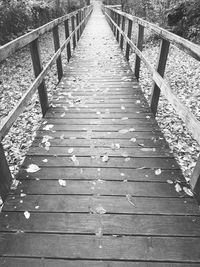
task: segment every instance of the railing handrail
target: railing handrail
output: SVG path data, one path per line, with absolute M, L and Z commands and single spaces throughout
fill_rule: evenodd
M 156 114 L 160 95 L 160 91 L 163 93 L 168 101 L 185 124 L 196 141 L 200 144 L 200 122 L 192 112 L 183 104 L 181 102 L 178 97 L 173 91 L 169 83 L 164 78 L 164 74 L 169 50 L 170 44 L 175 44 L 180 49 L 186 52 L 195 59 L 200 60 L 200 46 L 197 45 L 185 39 L 163 29 L 158 26 L 144 20 L 108 6 L 104 6 L 104 12 L 118 42 L 120 42 L 120 46 L 123 50 L 124 39 L 126 42 L 126 47 L 125 51 L 126 59 L 129 60 L 130 48 L 136 53 L 135 67 L 134 71 L 137 79 L 139 79 L 140 65 L 140 61 L 143 60 L 143 61 L 150 72 L 154 83 L 152 89 L 150 102 L 150 106 L 153 113 Z M 145 27 L 149 30 L 154 31 L 161 39 L 159 58 L 156 69 L 153 67 L 142 53 Z M 191 178 L 191 186 L 195 193 L 199 202 L 200 202 L 200 155 Z M 137 44 L 135 45 L 131 39 L 133 22 L 138 23 L 138 31 Z M 128 19 L 128 32 L 125 34 L 125 20 Z M 119 39 L 121 34 L 121 40 Z
M 113 7 L 108 6 L 104 6 L 107 8 L 114 11 L 120 15 L 125 17 L 133 22 L 145 27 L 145 28 L 154 32 L 159 36 L 164 39 L 168 41 L 179 48 L 180 49 L 184 51 L 197 60 L 200 61 L 200 46 L 196 44 L 192 43 L 192 42 L 166 30 L 167 29 L 162 28 L 157 25 L 140 18 L 124 12 L 113 8 Z
M 4 60 L 12 54 L 16 52 L 17 50 L 22 48 L 41 36 L 50 31 L 56 26 L 60 25 L 62 23 L 73 16 L 77 15 L 80 10 L 82 10 L 82 11 L 88 7 L 85 7 L 55 19 L 35 29 L 30 32 L 23 35 L 9 42 L 2 46 L 0 46 L 0 62 Z
M 6 44 L 0 48 L 0 61 L 5 59 L 13 53 L 27 45 L 30 45 L 30 49 L 33 66 L 35 77 L 35 79 L 29 88 L 15 107 L 11 111 L 6 118 L 1 121 L 0 126 L 0 197 L 4 199 L 8 192 L 12 179 L 5 155 L 2 143 L 1 142 L 13 124 L 24 110 L 26 105 L 30 100 L 37 89 L 39 94 L 41 108 L 43 116 L 44 116 L 49 107 L 47 91 L 44 80 L 45 76 L 52 65 L 56 62 L 57 67 L 58 81 L 60 81 L 63 74 L 61 54 L 65 47 L 67 48 L 67 56 L 68 62 L 71 57 L 71 45 L 70 40 L 72 40 L 73 45 L 73 49 L 75 49 L 77 43 L 83 31 L 92 11 L 92 5 L 91 5 L 56 19 Z M 39 37 L 52 29 L 55 52 L 44 68 L 43 68 L 40 55 L 39 42 Z M 60 45 L 58 26 L 64 22 L 65 32 L 65 41 Z M 69 27 L 69 19 L 71 19 L 71 34 Z

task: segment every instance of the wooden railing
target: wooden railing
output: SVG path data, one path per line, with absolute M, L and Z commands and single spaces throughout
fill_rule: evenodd
M 38 88 L 38 90 L 41 108 L 43 116 L 45 115 L 49 107 L 48 97 L 46 88 L 44 78 L 54 63 L 57 65 L 57 69 L 58 81 L 60 81 L 63 75 L 63 71 L 61 54 L 66 47 L 67 56 L 68 62 L 71 57 L 71 41 L 73 44 L 73 49 L 75 49 L 77 43 L 84 29 L 92 11 L 92 6 L 88 6 L 83 8 L 52 21 L 41 27 L 36 29 L 31 32 L 16 39 L 1 47 L 0 48 L 0 62 L 5 59 L 24 46 L 29 45 L 35 77 L 35 79 L 18 104 L 0 124 L 0 196 L 4 200 L 12 182 L 12 179 L 8 164 L 6 159 L 2 143 L 3 139 L 11 127 L 18 117 L 25 109 L 26 104 L 31 100 L 31 98 Z M 53 56 L 43 69 L 43 67 L 41 62 L 39 44 L 39 37 L 48 32 L 53 31 L 53 36 L 55 52 Z M 65 41 L 60 45 L 58 26 L 64 23 L 65 35 Z
M 200 144 L 200 123 L 192 113 L 188 110 L 186 106 L 181 103 L 176 94 L 172 91 L 171 87 L 164 78 L 165 69 L 170 45 L 172 44 L 184 51 L 192 57 L 199 61 L 200 59 L 200 46 L 193 43 L 153 24 L 142 19 L 123 12 L 109 6 L 103 6 L 103 11 L 112 30 L 116 38 L 120 45 L 121 49 L 125 50 L 125 56 L 127 60 L 129 60 L 130 48 L 136 55 L 135 65 L 133 70 L 136 77 L 139 81 L 140 66 L 141 60 L 144 62 L 150 73 L 154 82 L 151 93 L 150 106 L 154 115 L 156 114 L 160 95 L 160 91 L 164 94 L 166 98 L 183 121 L 195 140 Z M 160 51 L 156 69 L 149 63 L 142 52 L 144 37 L 144 29 L 150 30 L 156 34 L 161 40 Z M 191 186 L 199 202 L 200 202 L 200 156 L 199 158 L 191 178 Z M 138 32 L 137 33 L 137 44 L 135 45 L 132 40 L 133 22 L 137 25 Z M 128 24 L 127 33 L 125 30 L 127 23 Z

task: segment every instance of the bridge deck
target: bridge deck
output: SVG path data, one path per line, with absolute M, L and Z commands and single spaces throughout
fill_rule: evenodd
M 52 107 L 47 113 L 19 174 L 21 182 L 16 191 L 9 196 L 0 215 L 0 256 L 0 265 L 9 267 L 72 266 L 183 266 L 200 266 L 200 210 L 194 200 L 181 193 L 177 193 L 174 186 L 170 181 L 183 180 L 179 167 L 169 150 L 168 146 L 128 65 L 125 61 L 100 10 L 97 6 L 70 63 L 65 69 L 66 74 L 55 93 Z M 32 173 L 25 171 L 30 164 L 37 164 L 41 170 Z M 25 218 L 24 211 L 30 212 L 30 218 Z

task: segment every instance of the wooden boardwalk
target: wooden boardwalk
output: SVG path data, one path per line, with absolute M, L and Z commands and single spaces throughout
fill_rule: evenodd
M 0 215 L 0 266 L 13 267 L 45 267 L 112 266 L 121 267 L 148 266 L 152 267 L 187 266 L 200 266 L 200 215 L 198 206 L 195 201 L 182 193 L 177 193 L 171 181 L 184 181 L 179 168 L 168 146 L 128 65 L 124 59 L 108 25 L 97 4 L 74 55 L 69 64 L 65 68 L 65 74 L 54 95 L 52 108 L 47 112 L 36 138 L 24 162 L 18 177 L 22 183 L 9 196 Z M 41 169 L 32 173 L 26 171 L 30 164 L 36 164 Z

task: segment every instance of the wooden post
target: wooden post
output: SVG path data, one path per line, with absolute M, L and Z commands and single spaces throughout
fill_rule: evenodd
M 137 43 L 137 47 L 141 52 L 143 48 L 143 44 L 144 30 L 144 26 L 143 26 L 139 24 L 138 25 L 138 30 Z M 135 76 L 138 81 L 139 79 L 140 65 L 141 61 L 140 57 L 136 54 L 135 67 Z
M 122 23 L 121 28 L 124 33 L 125 30 L 125 21 L 126 19 L 124 15 L 122 18 Z M 122 34 L 121 33 L 120 46 L 123 51 L 124 38 Z
M 127 35 L 129 39 L 131 39 L 132 31 L 132 23 L 133 25 L 132 20 L 129 19 L 128 22 L 128 34 Z M 130 46 L 127 41 L 126 47 L 126 51 L 125 56 L 127 60 L 128 62 L 129 60 L 130 50 Z
M 72 16 L 71 19 L 72 29 L 72 33 L 75 29 L 75 25 L 74 16 Z M 75 49 L 76 45 L 76 38 L 75 33 L 74 31 L 73 38 L 73 49 Z
M 162 39 L 161 45 L 160 47 L 160 51 L 159 58 L 157 66 L 157 72 L 163 77 L 164 75 L 167 59 L 168 54 L 169 50 L 170 42 L 166 40 Z M 152 90 L 150 104 L 151 109 L 154 115 L 156 115 L 158 104 L 160 93 L 160 88 L 156 85 L 155 81 L 152 88 Z
M 4 201 L 9 191 L 11 183 L 12 183 L 12 178 L 7 161 L 5 155 L 4 150 L 1 142 L 0 145 L 0 195 L 3 201 Z
M 117 14 L 117 24 L 120 28 L 121 18 L 120 14 Z M 119 31 L 117 28 L 117 40 L 119 43 Z
M 30 43 L 30 49 L 32 61 L 33 68 L 35 77 L 38 77 L 42 70 L 42 64 L 40 54 L 39 43 L 38 39 L 36 39 Z M 47 92 L 44 79 L 40 85 L 39 84 L 38 91 L 40 102 L 41 108 L 43 116 L 45 115 L 49 107 Z
M 196 198 L 199 204 L 200 202 L 200 155 L 198 159 L 195 167 L 190 181 L 191 187 L 193 191 L 195 194 Z
M 79 13 L 77 13 L 76 16 L 76 25 L 78 28 L 79 25 Z M 77 29 L 77 42 L 78 42 L 80 37 L 80 33 L 79 29 Z
M 68 19 L 64 21 L 65 29 L 65 38 L 67 39 L 68 38 L 70 34 L 69 33 L 69 19 Z M 69 43 L 67 45 L 67 55 L 68 63 L 71 57 L 71 45 L 69 40 Z
M 114 12 L 114 22 L 117 23 L 117 14 L 118 13 Z M 114 26 L 114 35 L 117 36 L 117 28 L 118 27 Z
M 53 29 L 53 34 L 54 44 L 55 52 L 57 52 L 57 51 L 60 47 L 60 43 L 58 30 L 58 26 L 55 26 Z M 57 66 L 58 80 L 60 81 L 63 75 L 62 63 L 61 56 L 62 55 L 60 55 L 57 60 L 56 62 Z
M 79 21 L 81 25 L 82 19 L 82 10 L 80 10 L 79 15 Z M 83 29 L 83 23 L 80 27 L 80 37 L 82 35 Z

